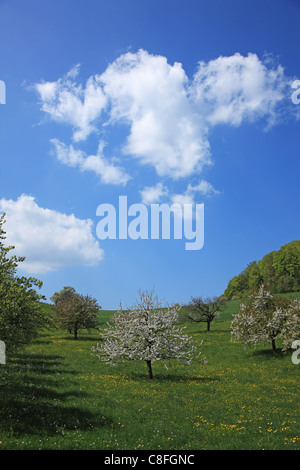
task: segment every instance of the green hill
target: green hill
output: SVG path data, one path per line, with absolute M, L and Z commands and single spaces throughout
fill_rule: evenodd
M 265 255 L 261 260 L 251 262 L 241 273 L 230 280 L 224 294 L 229 300 L 235 296 L 240 297 L 248 293 L 254 288 L 263 283 L 273 293 L 282 293 L 295 292 L 300 290 L 300 240 L 295 240 L 281 247 L 280 250 L 271 252 Z

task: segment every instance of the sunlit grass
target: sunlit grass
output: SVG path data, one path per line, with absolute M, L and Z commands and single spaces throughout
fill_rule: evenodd
M 44 334 L 15 357 L 10 358 L 5 368 L 6 375 L 5 384 L 1 389 L 0 422 L 0 448 L 5 449 L 181 449 L 300 449 L 299 408 L 299 367 L 292 363 L 290 354 L 273 354 L 265 345 L 256 350 L 244 350 L 241 344 L 233 344 L 230 340 L 230 318 L 238 303 L 234 301 L 207 333 L 203 324 L 187 324 L 187 330 L 199 346 L 203 339 L 201 350 L 209 362 L 205 365 L 196 360 L 189 368 L 174 361 L 167 364 L 155 362 L 153 366 L 154 379 L 149 381 L 145 363 L 129 362 L 113 368 L 99 361 L 92 353 L 91 348 L 99 341 L 98 332 L 81 332 L 77 341 L 65 331 L 55 330 Z M 109 318 L 110 312 L 103 312 L 101 328 Z

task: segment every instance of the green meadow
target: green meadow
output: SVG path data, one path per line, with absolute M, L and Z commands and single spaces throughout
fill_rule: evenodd
M 99 333 L 95 330 L 88 332 L 82 329 L 76 341 L 68 332 L 57 329 L 43 332 L 36 340 L 14 356 L 9 358 L 6 365 L 0 365 L 2 374 L 0 412 L 0 449 L 79 449 L 132 450 L 136 449 L 165 450 L 266 449 L 300 449 L 299 366 L 292 363 L 291 352 L 274 354 L 266 344 L 254 349 L 244 349 L 242 344 L 231 342 L 230 329 L 231 316 L 238 310 L 239 304 L 237 300 L 229 302 L 221 316 L 211 324 L 211 332 L 206 332 L 206 324 L 185 323 L 186 329 L 207 359 L 207 364 L 203 364 L 197 359 L 188 367 L 174 361 L 166 363 L 154 362 L 153 367 L 154 378 L 149 381 L 145 364 L 141 362 L 127 362 L 112 368 L 93 355 L 91 349 L 99 340 Z M 113 311 L 100 311 L 100 328 L 104 328 Z

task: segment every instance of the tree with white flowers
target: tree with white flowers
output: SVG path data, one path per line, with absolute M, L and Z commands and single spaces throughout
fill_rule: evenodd
M 195 355 L 195 346 L 191 343 L 192 338 L 182 332 L 184 328 L 177 326 L 179 305 L 175 305 L 171 307 L 163 307 L 163 303 L 159 301 L 153 290 L 143 292 L 139 291 L 139 299 L 134 307 L 126 311 L 121 308 L 112 318 L 112 323 L 102 333 L 102 342 L 92 349 L 99 358 L 112 364 L 112 365 L 120 361 L 133 360 L 142 360 L 146 362 L 149 380 L 153 378 L 152 363 L 159 360 L 176 359 L 181 360 L 189 364 Z
M 287 349 L 294 348 L 293 343 L 300 339 L 300 301 L 297 297 L 290 300 L 290 302 L 286 314 L 286 319 L 283 325 L 281 333 L 282 341 L 282 348 L 285 352 Z
M 286 350 L 290 348 L 294 340 L 300 337 L 300 300 L 295 298 L 290 299 L 272 295 L 262 284 L 259 289 L 255 291 L 244 300 L 241 303 L 239 312 L 233 318 L 231 326 L 232 337 L 233 341 L 242 341 L 245 346 L 268 342 L 271 346 L 273 351 L 276 352 L 276 345 L 275 341 L 279 338 L 282 342 L 282 349 Z

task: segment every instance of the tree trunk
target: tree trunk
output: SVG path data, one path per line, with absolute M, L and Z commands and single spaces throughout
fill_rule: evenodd
M 209 333 L 210 329 L 210 321 L 208 321 L 207 324 L 207 330 Z
M 272 338 L 272 350 L 275 354 L 276 351 L 276 347 L 275 340 L 276 339 Z
M 77 332 L 78 334 L 77 324 L 74 328 L 74 338 L 76 341 L 78 337 Z
M 148 379 L 152 379 L 153 377 L 151 362 L 151 360 L 146 360 L 147 367 L 148 373 Z

